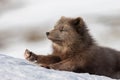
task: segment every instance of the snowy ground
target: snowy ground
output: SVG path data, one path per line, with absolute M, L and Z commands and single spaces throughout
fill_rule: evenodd
M 0 54 L 0 80 L 115 80 L 107 77 L 94 75 L 91 75 L 87 73 L 76 73 L 63 71 L 59 71 L 51 70 L 36 66 L 36 65 L 31 64 L 28 62 L 24 60 L 11 57 Z

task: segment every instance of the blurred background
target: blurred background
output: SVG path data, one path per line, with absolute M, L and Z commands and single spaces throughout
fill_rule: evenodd
M 47 31 L 51 30 L 58 19 L 62 16 L 71 17 L 75 18 L 76 17 L 83 17 L 83 18 L 87 25 L 92 35 L 97 42 L 98 43 L 103 46 L 111 47 L 115 49 L 120 50 L 120 0 L 0 0 L 0 53 L 3 54 L 9 55 L 18 58 L 24 58 L 23 54 L 26 48 L 38 54 L 48 54 L 52 51 L 51 47 L 51 43 L 47 38 L 45 34 Z

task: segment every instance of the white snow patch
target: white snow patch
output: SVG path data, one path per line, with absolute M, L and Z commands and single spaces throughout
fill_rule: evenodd
M 115 80 L 107 77 L 94 75 L 91 75 L 87 73 L 76 73 L 64 71 L 59 71 L 46 69 L 35 65 L 31 64 L 25 60 L 21 59 L 19 59 L 7 56 L 0 54 L 0 80 Z

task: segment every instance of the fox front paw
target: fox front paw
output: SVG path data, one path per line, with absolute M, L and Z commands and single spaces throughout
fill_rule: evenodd
M 27 49 L 26 48 L 24 55 L 25 59 L 31 62 L 37 62 L 37 56 L 32 52 Z

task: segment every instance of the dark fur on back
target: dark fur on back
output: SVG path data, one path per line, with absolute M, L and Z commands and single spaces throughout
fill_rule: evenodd
M 41 64 L 42 64 L 43 67 L 55 69 L 59 70 L 63 70 L 76 72 L 80 73 L 83 72 L 83 73 L 87 72 L 91 74 L 103 75 L 108 76 L 112 78 L 120 78 L 120 52 L 109 48 L 103 47 L 97 45 L 94 40 L 89 33 L 85 23 L 82 18 L 78 17 L 79 18 L 71 18 L 61 17 L 61 18 L 57 23 L 54 28 L 54 29 L 49 32 L 46 33 L 49 40 L 50 39 L 53 43 L 53 52 L 51 55 L 45 56 L 41 55 L 37 55 L 28 51 L 28 49 L 25 53 L 25 55 L 26 59 L 30 61 L 31 57 L 35 57 L 36 62 L 34 63 Z M 26 56 L 26 54 L 30 54 Z

